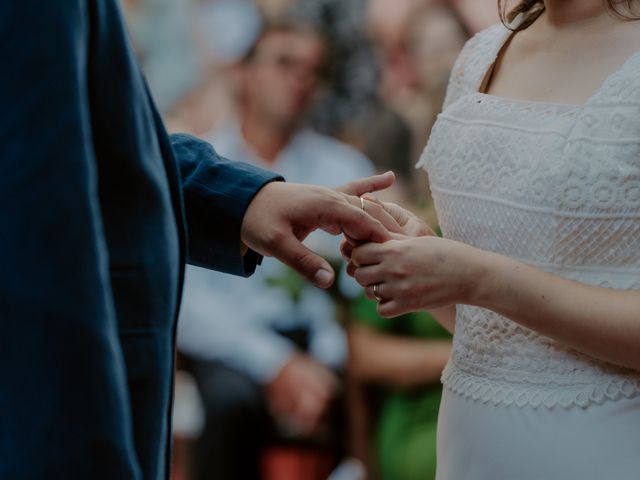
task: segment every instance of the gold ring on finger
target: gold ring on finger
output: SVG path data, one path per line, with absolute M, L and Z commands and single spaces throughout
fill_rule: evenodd
M 365 211 L 365 201 L 363 197 L 361 196 L 360 198 L 359 196 L 361 207 L 362 210 Z
M 379 302 L 380 302 L 383 300 L 381 296 L 379 294 L 379 285 L 381 284 L 374 284 L 372 289 L 374 298 Z

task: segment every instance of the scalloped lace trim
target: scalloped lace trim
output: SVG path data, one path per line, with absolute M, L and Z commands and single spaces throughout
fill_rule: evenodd
M 499 405 L 536 408 L 541 407 L 552 408 L 558 406 L 566 408 L 577 407 L 586 408 L 594 404 L 601 404 L 607 401 L 614 401 L 623 398 L 631 399 L 640 396 L 640 377 L 634 378 L 609 377 L 607 383 L 599 384 L 565 385 L 553 385 L 551 378 L 548 387 L 517 384 L 479 377 L 459 370 L 451 360 L 442 374 L 442 384 L 451 391 L 457 394 L 474 400 L 495 405 Z

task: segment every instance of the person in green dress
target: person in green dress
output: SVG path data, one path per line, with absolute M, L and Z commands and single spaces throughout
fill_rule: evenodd
M 392 480 L 430 480 L 435 478 L 436 466 L 436 426 L 442 388 L 439 379 L 451 351 L 450 334 L 427 312 L 412 313 L 396 319 L 385 319 L 376 314 L 376 304 L 363 297 L 356 302 L 353 311 L 354 322 L 348 329 L 350 352 L 348 388 L 351 445 L 353 454 L 367 466 L 369 479 Z

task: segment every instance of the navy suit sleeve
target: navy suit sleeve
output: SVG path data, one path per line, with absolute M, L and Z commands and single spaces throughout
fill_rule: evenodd
M 58 1 L 23 0 L 0 2 L 0 43 L 3 47 L 3 73 L 0 77 L 0 242 L 0 478 L 17 480 L 36 479 L 139 479 L 140 475 L 134 451 L 123 359 L 117 340 L 117 329 L 109 279 L 108 260 L 101 218 L 87 96 L 87 68 L 90 38 L 88 2 L 77 0 Z
M 179 166 L 183 190 L 188 236 L 188 261 L 192 264 L 236 275 L 247 276 L 253 273 L 261 257 L 253 251 L 249 251 L 245 256 L 241 256 L 241 240 L 240 236 L 242 220 L 251 200 L 264 185 L 274 180 L 283 180 L 280 176 L 241 162 L 230 161 L 219 156 L 210 144 L 186 134 L 175 134 L 170 137 Z

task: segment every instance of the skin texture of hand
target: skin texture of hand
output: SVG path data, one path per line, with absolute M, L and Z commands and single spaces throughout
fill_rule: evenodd
M 435 232 L 423 221 L 410 211 L 394 203 L 381 201 L 371 194 L 363 194 L 364 199 L 380 206 L 384 209 L 385 213 L 389 215 L 393 218 L 400 228 L 400 233 L 406 236 L 412 237 L 431 236 L 436 236 Z M 375 209 L 368 208 L 370 203 L 367 203 L 365 208 L 367 212 L 377 218 L 377 213 Z
M 353 249 L 351 253 L 351 261 L 355 267 L 354 277 L 358 283 L 364 287 L 368 297 L 374 300 L 373 285 L 378 285 L 376 294 L 384 300 L 379 302 L 378 311 L 382 316 L 391 317 L 414 311 L 435 309 L 459 303 L 466 303 L 483 274 L 481 251 L 461 243 L 432 236 L 414 237 L 400 237 L 396 235 L 394 239 L 383 244 L 370 243 Z
M 363 204 L 365 213 L 377 220 L 391 233 L 403 233 L 403 228 L 398 219 L 404 221 L 410 215 L 420 222 L 413 214 L 393 204 L 385 204 L 377 199 L 372 193 L 384 190 L 392 186 L 395 181 L 395 175 L 391 170 L 385 173 L 353 181 L 335 190 L 344 194 L 345 198 L 349 203 L 362 210 Z M 404 210 L 404 215 L 396 210 Z M 354 241 L 354 245 L 360 242 Z
M 365 211 L 375 218 L 381 215 L 390 215 L 398 226 L 400 230 L 401 235 L 392 235 L 399 240 L 407 237 L 414 238 L 430 236 L 436 237 L 435 232 L 429 228 L 427 224 L 411 212 L 394 203 L 382 202 L 369 193 L 362 196 L 365 200 Z M 456 308 L 453 304 L 438 308 L 431 308 L 429 311 L 438 321 L 442 325 L 452 334 L 455 329 Z M 358 244 L 349 239 L 345 239 L 341 244 L 341 253 L 348 263 L 347 268 L 347 273 L 354 277 L 357 267 L 351 260 L 352 251 Z M 374 299 L 371 287 L 366 290 L 369 298 Z M 379 305 L 378 310 L 389 307 Z M 395 233 L 397 230 L 389 230 Z
M 297 354 L 284 365 L 278 374 L 266 387 L 267 402 L 273 415 L 280 420 L 285 420 L 288 426 L 293 427 L 299 434 L 308 435 L 316 430 L 336 395 L 339 387 L 339 382 L 333 373 L 323 365 L 305 355 Z
M 389 215 L 386 220 L 387 226 L 363 212 L 359 205 L 359 199 L 349 200 L 351 195 L 384 189 L 393 183 L 393 175 L 386 174 L 371 177 L 353 182 L 337 190 L 317 186 L 278 182 L 273 182 L 263 187 L 250 204 L 243 220 L 241 231 L 241 239 L 248 247 L 265 256 L 274 256 L 298 272 L 318 287 L 327 288 L 334 282 L 335 274 L 328 262 L 307 248 L 301 243 L 308 234 L 319 228 L 336 235 L 342 233 L 360 243 L 369 242 L 385 242 L 391 238 L 388 228 L 394 228 L 393 220 Z
M 392 217 L 394 223 L 397 224 L 397 228 L 387 228 L 393 233 L 398 233 L 409 237 L 436 236 L 435 232 L 424 222 L 411 212 L 394 203 L 382 202 L 374 196 L 370 194 L 363 194 L 362 197 L 365 201 L 365 211 L 371 216 L 377 219 L 387 225 L 389 224 L 388 217 Z M 341 252 L 343 256 L 349 263 L 347 269 L 347 273 L 352 276 L 355 274 L 355 266 L 350 260 L 352 251 L 358 244 L 350 239 L 346 238 L 341 244 Z M 355 199 L 356 203 L 361 200 Z M 353 202 L 354 198 L 349 200 Z

